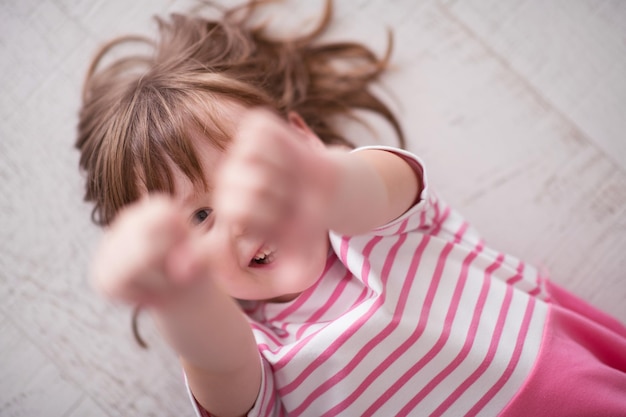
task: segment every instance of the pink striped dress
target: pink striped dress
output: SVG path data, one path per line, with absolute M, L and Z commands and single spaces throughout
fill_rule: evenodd
M 547 281 L 536 269 L 511 256 L 490 249 L 464 219 L 431 192 L 424 177 L 425 186 L 418 203 L 398 219 L 367 234 L 348 237 L 330 233 L 332 249 L 324 272 L 316 284 L 289 303 L 249 303 L 244 306 L 257 342 L 263 367 L 261 391 L 249 416 L 488 416 L 502 415 L 521 416 L 565 415 L 570 416 L 626 416 L 626 328 Z M 381 147 L 404 157 L 424 178 L 422 163 L 408 152 Z M 198 416 L 210 415 L 193 401 Z

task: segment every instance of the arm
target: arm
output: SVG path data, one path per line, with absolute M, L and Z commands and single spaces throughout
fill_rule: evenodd
M 322 228 L 349 235 L 364 233 L 397 218 L 414 204 L 423 186 L 421 176 L 400 156 L 392 152 L 370 149 L 353 152 L 341 148 L 325 147 L 320 140 L 303 122 L 287 123 L 265 110 L 254 110 L 245 116 L 220 172 L 216 186 L 216 210 L 226 222 L 236 226 L 240 230 L 248 229 L 273 233 L 295 229 L 294 222 L 315 224 Z
M 178 354 L 192 392 L 197 401 L 213 415 L 221 417 L 242 416 L 254 405 L 261 383 L 261 364 L 256 344 L 248 322 L 234 300 L 217 287 L 209 278 L 166 305 L 153 309 L 153 314 L 161 332 Z
M 192 233 L 176 204 L 165 198 L 149 198 L 124 210 L 106 233 L 94 261 L 92 274 L 96 287 L 111 298 L 124 301 L 130 304 L 141 304 L 150 310 L 157 322 L 160 331 L 178 354 L 194 396 L 204 408 L 221 417 L 244 415 L 254 404 L 261 382 L 261 364 L 255 341 L 248 323 L 238 306 L 207 274 L 203 264 L 201 237 Z
M 330 153 L 330 160 L 337 168 L 337 172 L 328 206 L 328 228 L 341 234 L 352 235 L 366 232 L 387 223 L 400 216 L 415 203 L 422 188 L 422 180 L 409 164 L 399 155 L 383 150 L 364 150 L 359 152 L 345 153 L 340 151 Z

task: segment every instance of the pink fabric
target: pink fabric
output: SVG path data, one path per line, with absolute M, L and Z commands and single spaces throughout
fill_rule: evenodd
M 522 389 L 503 411 L 501 416 L 579 416 L 583 417 L 602 416 L 626 416 L 626 328 L 622 324 L 557 286 L 549 283 L 549 291 L 552 297 L 552 305 L 540 354 L 533 371 Z

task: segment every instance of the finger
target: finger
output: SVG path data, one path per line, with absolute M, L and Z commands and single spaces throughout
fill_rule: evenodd
M 294 205 L 293 198 L 288 190 L 278 188 L 270 189 L 254 190 L 246 192 L 242 192 L 230 191 L 225 198 L 227 200 L 216 209 L 217 216 L 222 216 L 225 222 L 229 223 L 234 230 L 265 231 L 281 229 L 283 224 L 291 215 Z
M 93 285 L 107 296 L 129 302 L 141 302 L 145 297 L 152 298 L 157 294 L 168 290 L 168 277 L 163 271 L 168 252 L 186 238 L 187 226 L 178 213 L 175 205 L 171 200 L 160 197 L 145 198 L 122 212 L 106 233 L 96 254 L 92 268 Z
M 214 205 L 216 216 L 231 224 L 234 229 L 266 229 L 276 227 L 291 210 L 295 196 L 293 191 L 294 187 L 289 176 L 280 177 L 270 173 L 260 172 L 256 173 L 255 170 L 243 169 L 240 176 L 225 178 L 221 184 L 216 188 Z
M 204 268 L 203 258 L 201 249 L 194 238 L 188 238 L 171 250 L 166 259 L 164 268 L 173 285 L 178 286 L 188 284 L 192 282 L 200 277 Z

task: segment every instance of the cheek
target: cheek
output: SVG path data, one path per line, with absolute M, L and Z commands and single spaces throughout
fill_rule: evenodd
M 327 263 L 330 244 L 327 234 L 325 233 L 317 239 L 311 239 L 312 244 L 305 245 L 298 254 L 297 259 L 299 263 L 301 273 L 299 275 L 296 281 L 297 288 L 293 288 L 301 292 L 307 289 L 316 282 L 324 271 Z

